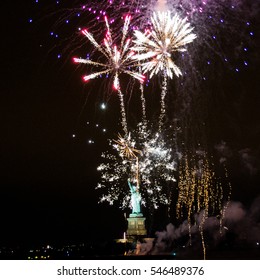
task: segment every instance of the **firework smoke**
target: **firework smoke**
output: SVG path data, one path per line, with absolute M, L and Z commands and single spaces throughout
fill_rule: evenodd
M 167 5 L 167 1 L 165 0 L 158 0 L 156 5 L 155 7 L 155 11 L 164 12 L 166 12 L 168 9 Z
M 237 246 L 243 246 L 245 242 L 251 247 L 255 247 L 259 244 L 260 228 L 260 206 L 259 208 L 260 196 L 254 200 L 254 201 L 248 211 L 240 202 L 230 201 L 225 211 L 225 216 L 223 220 L 222 230 L 220 230 L 220 218 L 215 216 L 208 217 L 204 224 L 205 241 L 210 249 L 216 248 L 224 242 L 229 242 L 230 247 Z M 180 226 L 176 227 L 172 224 L 168 224 L 165 230 L 156 232 L 156 238 L 152 246 L 147 246 L 147 244 L 142 244 L 140 251 L 141 251 L 143 255 L 149 254 L 150 255 L 159 255 L 172 254 L 173 251 L 178 252 L 177 258 L 186 258 L 187 256 L 198 259 L 200 257 L 197 250 L 201 246 L 199 225 L 202 220 L 203 212 L 201 212 L 195 216 L 195 223 L 191 226 L 192 236 L 192 246 L 190 246 L 189 235 L 189 223 L 186 219 Z M 227 239 L 232 235 L 233 236 L 232 240 Z

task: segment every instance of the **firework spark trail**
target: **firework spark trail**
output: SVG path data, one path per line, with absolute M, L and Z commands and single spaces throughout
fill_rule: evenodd
M 107 30 L 103 45 L 98 44 L 92 35 L 85 28 L 82 32 L 97 50 L 102 53 L 106 60 L 106 63 L 99 62 L 88 59 L 74 58 L 74 62 L 86 64 L 94 66 L 101 68 L 101 70 L 97 72 L 92 73 L 83 77 L 84 81 L 87 81 L 91 79 L 94 79 L 104 74 L 112 74 L 113 78 L 113 88 L 117 91 L 120 100 L 121 116 L 121 121 L 122 127 L 126 138 L 128 133 L 126 115 L 124 102 L 124 98 L 123 94 L 121 90 L 119 76 L 121 73 L 125 73 L 138 80 L 142 83 L 145 77 L 140 73 L 131 69 L 135 67 L 136 62 L 137 61 L 133 59 L 134 53 L 131 49 L 131 39 L 126 39 L 128 33 L 130 22 L 131 17 L 126 15 L 124 22 L 122 34 L 121 42 L 119 50 L 116 45 L 113 45 L 113 41 L 107 17 L 105 17 L 105 21 Z
M 147 125 L 146 110 L 146 103 L 144 95 L 144 89 L 143 85 L 140 85 L 140 87 L 141 95 L 140 95 L 142 106 L 142 122 L 145 130 L 147 130 Z
M 147 124 L 146 109 L 146 101 L 144 95 L 144 86 L 141 82 L 140 85 L 140 92 L 141 92 L 140 96 L 141 100 L 142 112 L 142 123 L 144 132 L 147 132 Z
M 121 114 L 122 122 L 122 126 L 124 133 L 125 137 L 127 136 L 128 132 L 127 126 L 127 122 L 125 108 L 123 95 L 119 87 L 118 89 L 117 89 L 120 101 Z
M 166 109 L 165 108 L 165 99 L 167 91 L 167 76 L 165 72 L 163 72 L 163 79 L 161 95 L 161 110 L 159 118 L 159 129 L 158 127 L 159 132 L 161 132 L 162 126 L 164 121 Z

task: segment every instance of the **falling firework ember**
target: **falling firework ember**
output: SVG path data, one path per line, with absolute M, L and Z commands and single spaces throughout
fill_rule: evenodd
M 220 215 L 220 226 L 222 226 L 222 220 L 224 217 L 223 199 L 230 200 L 231 187 L 229 183 L 225 190 L 214 170 L 214 165 L 210 162 L 205 153 L 201 153 L 198 157 L 194 156 L 190 158 L 185 155 L 181 161 L 179 169 L 178 192 L 178 197 L 176 210 L 177 218 L 181 218 L 184 212 L 187 213 L 189 227 L 190 241 L 191 239 L 191 230 L 190 230 L 192 222 L 191 220 L 194 213 L 203 213 L 199 223 L 199 227 L 201 235 L 204 254 L 204 259 L 206 256 L 206 252 L 203 231 L 205 222 L 209 215 Z

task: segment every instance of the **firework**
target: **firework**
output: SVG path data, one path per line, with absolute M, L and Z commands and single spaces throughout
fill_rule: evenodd
M 115 144 L 116 142 L 116 147 L 117 147 L 122 158 L 133 159 L 134 159 L 138 158 L 138 154 L 141 154 L 141 151 L 134 148 L 135 144 L 135 142 L 131 141 L 131 135 L 129 134 L 127 138 L 128 139 L 123 138 L 120 134 L 118 136 L 118 140 L 114 140 Z
M 143 93 L 144 89 L 141 84 L 141 92 L 143 123 L 142 131 L 139 129 L 134 141 L 128 133 L 123 95 L 121 91 L 119 77 L 121 73 L 125 73 L 142 82 L 144 78 L 139 69 L 145 73 L 149 73 L 150 78 L 161 73 L 163 77 L 161 92 L 161 111 L 159 119 L 159 133 L 161 131 L 165 115 L 165 97 L 167 93 L 168 80 L 182 75 L 182 67 L 176 61 L 178 52 L 182 53 L 186 51 L 186 45 L 192 42 L 196 37 L 191 26 L 199 22 L 199 13 L 207 16 L 206 1 L 203 9 L 194 9 L 199 6 L 196 0 L 190 4 L 186 1 L 178 2 L 175 10 L 169 5 L 169 10 L 165 12 L 161 11 L 165 8 L 165 1 L 158 1 L 157 6 L 161 10 L 154 13 L 145 24 L 140 22 L 140 26 L 136 27 L 139 17 L 130 27 L 130 16 L 126 16 L 120 40 L 116 34 L 117 39 L 113 41 L 107 17 L 105 17 L 107 32 L 104 44 L 100 45 L 86 29 L 82 31 L 95 48 L 104 56 L 106 62 L 77 58 L 73 61 L 98 67 L 99 71 L 91 73 L 83 78 L 85 81 L 96 78 L 101 74 L 112 74 L 114 87 L 118 92 L 120 100 L 122 117 L 122 124 L 125 135 L 119 138 L 114 146 L 119 155 L 107 154 L 103 156 L 106 163 L 100 165 L 99 169 L 102 173 L 102 182 L 99 186 L 110 190 L 107 195 L 103 195 L 102 200 L 112 202 L 122 197 L 122 206 L 126 207 L 129 196 L 123 186 L 131 173 L 139 185 L 139 180 L 142 187 L 142 197 L 146 197 L 143 203 L 151 203 L 155 209 L 161 203 L 170 203 L 164 188 L 165 183 L 175 181 L 174 174 L 175 168 L 174 151 L 168 148 L 165 142 L 156 133 L 152 136 L 147 131 L 145 100 Z M 190 218 L 196 201 L 197 210 L 205 209 L 205 215 L 208 216 L 210 197 L 221 196 L 220 187 L 212 188 L 213 180 L 204 178 L 210 178 L 212 170 L 205 167 L 203 178 L 196 182 L 194 172 L 190 171 L 194 167 L 186 166 L 188 174 L 180 173 L 179 198 L 177 208 L 179 214 L 186 206 Z M 134 30 L 135 38 L 132 46 L 131 39 L 127 39 L 130 28 Z M 139 6 L 139 1 L 131 1 L 131 7 Z M 115 41 L 121 41 L 119 47 L 112 43 Z M 143 26 L 148 26 L 145 32 L 140 31 Z M 205 31 L 205 28 L 198 30 L 200 34 Z M 120 5 L 120 10 L 128 6 Z M 186 189 L 188 196 L 184 195 Z M 180 17 L 176 11 L 179 10 Z M 194 183 L 189 184 L 190 180 Z M 191 8 L 193 12 L 189 12 Z
M 97 43 L 97 42 L 92 35 L 85 28 L 82 32 L 97 50 L 102 54 L 105 59 L 105 62 L 99 62 L 88 59 L 77 58 L 73 58 L 75 63 L 81 63 L 91 65 L 99 68 L 99 71 L 84 76 L 83 79 L 85 81 L 96 78 L 104 74 L 111 74 L 113 78 L 113 87 L 117 90 L 120 100 L 121 111 L 122 117 L 122 126 L 126 136 L 128 134 L 127 127 L 127 123 L 123 96 L 120 85 L 119 75 L 123 73 L 127 74 L 134 78 L 139 80 L 142 83 L 145 77 L 141 74 L 134 70 L 130 70 L 136 65 L 133 59 L 134 53 L 131 49 L 131 39 L 127 38 L 129 27 L 131 17 L 126 15 L 123 27 L 122 34 L 121 42 L 119 48 L 113 43 L 112 35 L 110 29 L 107 17 L 105 17 L 106 27 L 107 29 L 106 36 L 102 45 Z
M 140 184 L 139 181 L 139 156 L 141 153 L 141 151 L 134 148 L 135 142 L 131 141 L 131 135 L 129 134 L 127 139 L 124 138 L 119 134 L 118 140 L 114 140 L 114 141 L 116 144 L 116 148 L 118 149 L 120 154 L 122 158 L 126 158 L 129 160 L 134 160 L 136 164 L 136 166 L 135 170 L 136 170 L 135 174 L 135 178 L 137 191 L 139 191 Z
M 175 79 L 173 89 L 181 98 L 174 103 L 180 103 L 180 108 L 185 108 L 185 112 L 182 112 L 182 115 L 188 114 L 191 109 L 188 105 L 186 101 L 191 95 L 204 94 L 204 86 L 213 81 L 217 85 L 224 86 L 220 82 L 222 78 L 216 79 L 216 73 L 222 75 L 224 67 L 237 74 L 241 71 L 245 71 L 250 66 L 249 55 L 253 49 L 254 35 L 253 17 L 254 12 L 253 1 L 237 0 L 220 1 L 218 0 L 174 0 L 170 1 L 160 0 L 149 0 L 145 1 L 139 0 L 122 1 L 118 0 L 108 1 L 92 0 L 94 1 L 67 1 L 66 9 L 61 3 L 61 1 L 57 1 L 56 11 L 47 18 L 54 21 L 49 34 L 55 42 L 55 46 L 52 53 L 59 59 L 67 57 L 71 57 L 71 53 L 75 53 L 75 50 L 81 47 L 82 41 L 75 34 L 71 35 L 71 30 L 79 31 L 83 29 L 87 22 L 100 35 L 103 31 L 103 19 L 105 15 L 109 15 L 109 22 L 113 27 L 113 40 L 120 42 L 122 32 L 122 25 L 119 21 L 126 15 L 131 15 L 131 23 L 128 30 L 153 30 L 151 19 L 154 12 L 161 12 L 170 11 L 172 15 L 177 14 L 182 18 L 187 18 L 187 23 L 196 28 L 196 34 L 198 39 L 194 41 L 192 48 L 190 47 L 188 52 L 174 56 L 174 63 L 180 69 L 183 78 Z M 163 101 L 161 105 L 163 112 L 165 105 Z M 40 4 L 36 6 L 40 9 Z M 91 48 L 88 53 L 92 53 Z
M 185 56 L 178 60 L 178 64 L 184 75 L 188 75 L 202 83 L 210 78 L 210 73 L 215 77 L 216 70 L 215 63 L 213 69 L 213 60 L 220 60 L 232 71 L 238 72 L 244 69 L 248 66 L 248 55 L 250 51 L 250 46 L 253 41 L 254 35 L 254 29 L 251 20 L 255 10 L 256 10 L 254 1 L 238 0 L 229 0 L 225 1 L 213 0 L 174 0 L 170 1 L 162 0 L 149 0 L 145 1 L 139 0 L 119 1 L 121 0 L 105 1 L 98 0 L 88 1 L 66 1 L 66 9 L 63 1 L 57 1 L 56 6 L 56 10 L 53 14 L 48 16 L 48 22 L 54 20 L 50 34 L 55 41 L 55 54 L 58 59 L 65 57 L 65 52 L 72 52 L 79 47 L 81 43 L 79 39 L 75 37 L 75 31 L 71 37 L 71 27 L 79 31 L 87 22 L 97 30 L 97 32 L 102 32 L 102 27 L 100 23 L 105 15 L 109 15 L 110 22 L 114 24 L 114 37 L 121 37 L 121 24 L 118 24 L 118 19 L 127 14 L 132 16 L 130 29 L 135 30 L 141 30 L 150 29 L 153 12 L 164 11 L 169 11 L 173 14 L 177 14 L 182 18 L 187 18 L 187 22 L 196 28 L 196 33 L 199 39 L 195 43 L 193 48 Z M 178 91 L 183 91 L 190 87 L 190 83 L 186 81 L 185 85 L 179 88 Z M 39 8 L 43 5 L 34 4 Z M 28 19 L 31 23 L 32 18 Z M 66 43 L 67 47 L 63 47 Z
M 216 92 L 218 102 L 223 108 L 220 96 L 231 75 L 236 75 L 250 67 L 251 60 L 249 55 L 253 48 L 254 30 L 252 14 L 257 12 L 257 1 L 237 0 L 174 0 L 170 1 L 162 0 L 105 0 L 77 1 L 56 1 L 59 11 L 54 13 L 55 23 L 49 33 L 55 47 L 51 53 L 61 60 L 72 55 L 75 51 L 82 47 L 82 42 L 86 37 L 93 47 L 88 49 L 91 59 L 77 58 L 73 60 L 79 64 L 87 64 L 90 73 L 83 77 L 84 81 L 97 78 L 101 75 L 110 74 L 114 88 L 120 98 L 121 120 L 124 133 L 112 144 L 113 150 L 102 155 L 103 161 L 98 168 L 101 174 L 101 180 L 98 188 L 102 189 L 101 200 L 112 204 L 118 201 L 122 208 L 129 208 L 130 196 L 126 181 L 130 177 L 139 186 L 143 204 L 149 209 L 156 209 L 162 204 L 171 205 L 171 194 L 178 191 L 176 212 L 178 217 L 185 219 L 191 224 L 194 212 L 199 218 L 195 220 L 200 229 L 205 257 L 205 244 L 203 234 L 203 227 L 208 216 L 213 214 L 224 215 L 225 210 L 222 206 L 225 190 L 216 176 L 214 167 L 211 161 L 206 155 L 199 157 L 195 155 L 198 144 L 210 151 L 208 139 L 212 137 L 205 137 L 210 124 L 205 120 L 210 114 L 205 111 L 210 109 L 207 99 L 214 104 L 212 92 Z M 157 76 L 162 78 L 160 90 L 161 96 L 159 121 L 148 122 L 147 117 L 153 110 L 145 107 L 151 104 L 145 97 L 144 85 L 140 83 L 140 94 L 142 105 L 142 122 L 137 129 L 129 134 L 125 106 L 125 97 L 121 90 L 121 73 L 126 74 L 139 81 L 143 81 L 142 71 L 149 74 L 150 78 Z M 176 143 L 166 136 L 167 127 L 164 121 L 166 116 L 166 97 L 169 91 L 175 92 L 169 99 L 174 106 L 167 102 L 169 117 L 169 124 L 174 126 L 171 136 L 176 138 Z M 95 30 L 94 36 L 84 28 L 82 39 L 70 34 L 72 29 L 78 32 L 87 23 Z M 104 41 L 100 43 L 95 34 L 103 34 L 103 17 L 109 14 L 110 21 L 105 17 L 106 33 Z M 133 32 L 136 37 L 134 46 L 130 38 Z M 185 156 L 186 147 L 193 156 Z M 100 53 L 93 60 L 92 53 Z M 39 5 L 34 0 L 36 6 L 41 7 L 46 4 Z M 152 92 L 158 89 L 150 86 Z M 256 5 L 254 9 L 250 9 L 250 5 Z M 119 23 L 124 17 L 124 25 Z M 196 36 L 192 30 L 193 26 L 196 30 Z M 174 184 L 176 176 L 178 182 Z M 151 81 L 155 84 L 156 78 Z M 113 25 L 113 38 L 111 31 Z M 178 152 L 180 157 L 176 160 Z M 188 52 L 185 46 L 189 46 Z
M 170 11 L 166 12 L 160 12 L 154 13 L 151 19 L 152 27 L 152 31 L 142 32 L 138 30 L 135 30 L 135 34 L 136 40 L 134 40 L 135 45 L 132 49 L 139 53 L 132 57 L 142 62 L 142 69 L 144 73 L 149 72 L 150 74 L 150 78 L 159 73 L 163 73 L 163 79 L 161 95 L 161 113 L 159 119 L 159 131 L 161 128 L 165 113 L 165 98 L 167 91 L 167 77 L 172 79 L 174 74 L 178 77 L 182 74 L 180 69 L 173 60 L 172 55 L 176 52 L 182 52 L 186 51 L 185 45 L 192 42 L 196 37 L 195 33 L 191 33 L 193 29 L 187 21 L 186 23 L 186 19 L 182 19 L 176 14 L 172 17 Z
M 186 19 L 182 19 L 176 14 L 172 17 L 170 11 L 166 12 L 160 12 L 154 13 L 151 19 L 153 30 L 144 33 L 137 30 L 135 32 L 136 40 L 134 41 L 136 45 L 133 50 L 140 52 L 132 58 L 140 60 L 149 60 L 141 64 L 145 74 L 146 72 L 150 72 L 150 77 L 161 72 L 173 79 L 173 73 L 178 77 L 182 74 L 178 66 L 174 62 L 171 55 L 175 52 L 183 52 L 187 50 L 183 47 L 187 44 L 193 41 L 196 37 L 196 35 L 190 32 L 194 29 L 190 27 L 190 23 L 186 23 Z
M 122 208 L 128 208 L 131 200 L 126 182 L 129 177 L 133 178 L 133 182 L 137 184 L 140 188 L 140 192 L 142 197 L 142 204 L 149 208 L 150 210 L 158 208 L 160 204 L 169 204 L 170 202 L 168 187 L 172 187 L 171 183 L 175 181 L 174 172 L 176 169 L 176 163 L 173 157 L 172 149 L 167 148 L 166 143 L 161 139 L 159 134 L 151 135 L 144 137 L 141 136 L 142 127 L 140 130 L 132 133 L 136 135 L 136 139 L 129 136 L 126 141 L 122 136 L 113 146 L 115 154 L 105 153 L 102 155 L 104 162 L 97 168 L 101 173 L 101 181 L 97 186 L 103 190 L 103 194 L 101 197 L 101 202 L 106 201 L 112 204 L 119 199 Z

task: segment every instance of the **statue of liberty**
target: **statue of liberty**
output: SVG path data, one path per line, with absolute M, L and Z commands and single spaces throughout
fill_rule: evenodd
M 139 215 L 141 215 L 141 197 L 140 193 L 137 187 L 131 184 L 130 179 L 128 179 L 128 183 L 131 193 L 131 202 L 132 210 L 132 214 Z

